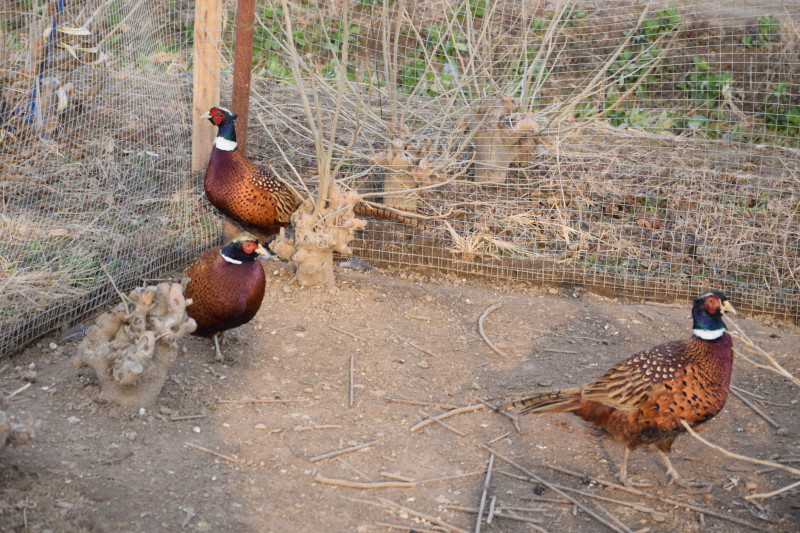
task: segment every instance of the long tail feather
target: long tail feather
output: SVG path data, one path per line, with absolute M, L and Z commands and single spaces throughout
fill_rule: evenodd
M 407 217 L 388 209 L 368 205 L 364 203 L 357 203 L 354 207 L 354 212 L 357 216 L 378 218 L 391 221 L 398 222 L 423 230 L 427 229 L 425 225 L 418 221 L 410 217 Z
M 509 402 L 497 409 L 504 410 L 514 408 L 521 408 L 520 414 L 526 414 L 546 412 L 563 412 L 574 411 L 580 407 L 581 403 L 579 398 L 571 394 L 566 394 L 560 391 L 555 391 L 551 392 L 546 392 L 535 396 Z

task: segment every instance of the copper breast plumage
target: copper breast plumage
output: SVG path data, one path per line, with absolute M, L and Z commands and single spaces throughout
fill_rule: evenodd
M 226 330 L 240 326 L 248 322 L 257 314 L 264 296 L 265 288 L 265 277 L 263 268 L 257 260 L 243 262 L 236 264 L 225 260 L 220 253 L 223 247 L 219 246 L 204 251 L 187 269 L 186 276 L 190 278 L 184 294 L 194 302 L 187 308 L 187 313 L 197 322 L 197 330 L 193 333 L 198 336 L 209 337 Z

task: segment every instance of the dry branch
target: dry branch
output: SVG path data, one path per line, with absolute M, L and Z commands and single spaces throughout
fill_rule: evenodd
M 484 408 L 484 404 L 476 404 L 474 405 L 462 407 L 448 411 L 435 417 L 429 418 L 422 421 L 409 428 L 409 431 L 414 432 L 433 423 L 456 415 L 474 411 Z
M 770 417 L 741 394 L 734 388 L 730 388 L 730 392 L 746 405 L 749 407 L 771 425 L 777 429 L 782 427 Z
M 220 453 L 203 446 L 192 443 L 187 441 L 184 445 L 210 454 L 226 460 L 233 463 L 237 464 L 241 461 L 234 457 Z
M 532 479 L 543 485 L 571 502 L 577 507 L 581 509 L 600 523 L 610 529 L 619 533 L 623 532 L 627 533 L 631 533 L 630 529 L 624 526 L 621 528 L 609 522 L 578 500 L 567 494 L 551 483 L 545 480 L 533 472 L 527 469 L 506 456 L 499 453 L 495 450 L 485 445 L 478 445 L 482 448 L 496 455 L 509 464 L 515 467 L 526 474 Z
M 483 323 L 484 319 L 493 311 L 503 306 L 501 301 L 490 306 L 479 316 L 478 321 L 478 331 L 481 337 L 490 348 L 497 354 L 503 356 L 507 355 L 495 345 L 491 341 L 486 334 L 484 330 Z
M 758 459 L 728 451 L 720 446 L 712 443 L 702 437 L 696 432 L 691 427 L 685 420 L 681 420 L 681 424 L 686 428 L 690 435 L 702 443 L 711 448 L 716 450 L 726 456 L 739 460 L 755 464 L 758 464 L 785 471 L 800 477 L 800 469 L 793 468 L 776 462 Z M 775 494 L 779 494 L 790 489 L 795 487 L 798 483 L 793 484 L 768 494 L 754 494 L 746 497 L 747 500 L 766 498 Z
M 394 481 L 368 482 L 361 482 L 327 477 L 319 473 L 317 473 L 314 479 L 315 482 L 325 484 L 345 487 L 349 488 L 364 489 L 393 488 L 402 488 L 415 487 L 416 483 L 412 482 Z
M 351 447 L 343 448 L 324 453 L 308 458 L 308 461 L 313 462 L 311 463 L 332 458 L 355 451 L 372 446 L 378 441 L 376 440 L 372 440 Z
M 728 322 L 730 323 L 739 335 L 739 340 L 749 351 L 762 357 L 769 362 L 769 366 L 759 364 L 755 363 L 747 358 L 742 356 L 746 360 L 760 367 L 773 372 L 784 377 L 796 385 L 800 387 L 800 380 L 781 366 L 773 356 L 754 343 L 750 337 L 740 328 L 738 324 L 729 317 L 727 317 Z

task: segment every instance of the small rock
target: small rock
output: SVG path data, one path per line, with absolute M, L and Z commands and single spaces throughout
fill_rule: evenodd
M 652 513 L 651 516 L 652 520 L 655 522 L 661 523 L 666 521 L 667 520 L 667 516 L 665 514 L 656 512 L 657 513 Z
M 557 295 L 558 293 L 558 289 L 554 288 L 550 288 L 549 290 L 548 288 L 548 293 L 552 295 Z
M 136 431 L 128 431 L 123 434 L 128 440 L 133 441 L 137 438 L 138 435 Z
M 27 370 L 23 372 L 22 371 L 21 377 L 23 380 L 32 383 L 36 382 L 38 375 L 37 371 L 31 370 Z
M 784 436 L 789 435 L 790 432 L 788 428 L 786 427 L 781 427 L 777 429 L 776 434 L 780 436 Z
M 201 428 L 199 426 L 195 426 L 194 428 L 193 426 L 193 432 L 198 433 L 202 432 L 201 431 Z
M 76 424 L 80 422 L 81 421 L 80 418 L 74 416 L 70 416 L 69 418 L 68 416 L 67 422 L 70 424 Z
M 49 345 L 50 350 L 55 351 L 58 347 L 58 346 L 55 342 L 51 342 Z
M 162 414 L 167 415 L 171 414 L 173 411 L 169 407 L 165 406 L 160 406 L 159 408 L 159 412 Z
M 32 363 L 29 364 L 28 367 L 29 370 L 35 370 L 36 368 L 36 364 L 32 362 Z
M 427 361 L 423 360 L 424 361 L 420 361 L 415 365 L 421 368 L 426 369 L 430 367 L 430 365 Z
M 550 380 L 540 380 L 538 383 L 539 386 L 544 387 L 548 387 L 552 385 L 554 383 Z

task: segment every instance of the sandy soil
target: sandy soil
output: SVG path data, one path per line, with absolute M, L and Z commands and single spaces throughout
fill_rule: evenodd
M 453 507 L 478 508 L 490 453 L 479 446 L 485 443 L 545 481 L 530 483 L 523 472 L 496 455 L 486 501 L 497 510 L 511 507 L 516 520 L 496 514 L 483 531 L 538 531 L 529 519 L 548 532 L 605 531 L 605 527 L 546 484 L 554 483 L 595 513 L 608 512 L 632 531 L 798 531 L 800 516 L 797 494 L 766 500 L 763 511 L 746 503 L 744 495 L 773 490 L 796 480 L 788 474 L 726 458 L 686 435 L 677 441 L 672 460 L 685 477 L 712 484 L 708 491 L 665 486 L 665 472 L 656 455 L 641 450 L 632 454 L 629 470 L 633 478 L 653 482 L 646 495 L 673 499 L 707 509 L 707 514 L 677 507 L 644 495 L 630 494 L 553 470 L 547 464 L 615 482 L 623 449 L 569 414 L 522 418 L 520 433 L 509 419 L 484 407 L 411 432 L 426 416 L 445 412 L 440 406 L 397 403 L 393 399 L 459 406 L 479 405 L 480 398 L 584 383 L 634 351 L 689 334 L 688 308 L 667 308 L 617 301 L 566 287 L 552 288 L 475 280 L 437 274 L 339 270 L 339 284 L 333 289 L 298 289 L 285 266 L 267 261 L 268 295 L 258 316 L 227 347 L 230 363 L 214 365 L 211 342 L 192 338 L 173 369 L 155 409 L 136 413 L 100 402 L 97 381 L 90 369 L 75 370 L 69 365 L 77 344 L 56 347 L 48 337 L 4 365 L 0 385 L 8 393 L 36 375 L 33 385 L 11 401 L 14 413 L 40 422 L 36 442 L 16 450 L 5 450 L 0 458 L 0 531 L 272 531 L 276 532 L 349 531 L 432 531 L 437 526 L 414 515 L 421 512 L 459 529 L 474 531 L 476 515 Z M 734 396 L 721 414 L 705 426 L 703 436 L 734 451 L 766 459 L 799 461 L 798 388 L 739 359 L 734 370 L 734 385 L 763 397 L 756 404 L 783 429 L 777 430 Z M 738 323 L 795 374 L 800 374 L 800 333 L 790 325 L 743 318 Z M 399 487 L 359 489 L 314 482 L 317 475 L 358 482 L 395 481 L 384 473 L 417 483 Z M 480 314 L 496 301 L 503 304 L 485 319 L 485 331 L 504 355 L 496 354 L 479 337 L 476 325 Z M 314 460 L 317 455 L 363 443 L 371 446 L 327 459 Z M 349 406 L 349 370 L 353 358 L 353 406 Z M 269 400 L 221 404 L 220 400 Z M 738 522 L 712 516 L 713 511 Z

